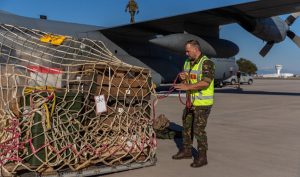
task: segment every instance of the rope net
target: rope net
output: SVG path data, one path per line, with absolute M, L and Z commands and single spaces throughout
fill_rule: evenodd
M 149 70 L 125 64 L 111 53 L 101 41 L 94 41 L 86 38 L 74 39 L 70 37 L 54 35 L 35 30 L 7 25 L 0 25 L 0 135 L 0 163 L 2 176 L 18 174 L 22 170 L 38 172 L 38 173 L 53 172 L 67 168 L 76 171 L 98 163 L 110 166 L 135 162 L 145 162 L 155 158 L 156 141 L 151 118 L 151 96 L 153 92 Z

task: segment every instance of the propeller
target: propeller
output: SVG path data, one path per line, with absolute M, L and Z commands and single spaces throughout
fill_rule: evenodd
M 289 27 L 290 26 L 291 26 L 300 15 L 300 12 L 296 12 L 298 13 L 294 13 L 287 17 L 287 19 L 285 21 Z
M 263 47 L 259 53 L 262 57 L 265 57 L 267 54 L 271 49 L 275 43 L 274 41 L 268 41 L 264 47 Z
M 295 34 L 295 33 L 290 30 L 287 31 L 287 35 L 300 49 L 300 37 Z
M 296 35 L 293 31 L 289 30 L 287 31 L 287 35 L 300 49 L 300 37 Z M 300 12 L 296 13 L 294 13 L 289 16 L 285 21 L 289 27 L 290 26 L 291 26 L 300 15 Z
M 286 35 L 300 48 L 300 37 L 295 34 L 294 32 L 289 29 L 286 31 Z M 266 56 L 267 54 L 271 49 L 275 43 L 274 41 L 268 41 L 264 47 L 263 47 L 259 53 L 262 57 Z M 300 15 L 300 12 L 296 12 L 298 13 L 294 13 L 290 15 L 286 18 L 285 23 L 290 27 Z

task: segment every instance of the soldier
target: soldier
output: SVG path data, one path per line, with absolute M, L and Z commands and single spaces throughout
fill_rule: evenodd
M 126 13 L 128 9 L 131 17 L 130 22 L 130 23 L 134 23 L 135 21 L 134 17 L 136 13 L 138 14 L 139 12 L 137 3 L 133 0 L 130 0 L 127 5 L 125 9 L 125 11 Z
M 211 60 L 201 53 L 200 45 L 198 41 L 194 40 L 191 40 L 186 43 L 185 48 L 186 54 L 189 58 L 185 61 L 184 68 L 184 72 L 180 73 L 179 76 L 183 83 L 173 86 L 178 90 L 183 90 L 187 91 L 187 105 L 184 110 L 183 117 L 183 148 L 180 149 L 178 153 L 172 156 L 173 159 L 186 159 L 192 158 L 192 147 L 193 137 L 195 137 L 197 141 L 197 155 L 195 156 L 191 167 L 199 167 L 203 166 L 207 164 L 207 151 L 208 147 L 207 140 L 207 136 L 205 130 L 207 124 L 207 120 L 211 110 L 213 104 L 214 88 L 214 76 L 215 68 L 214 64 Z
M 241 73 L 238 69 L 236 76 L 237 74 L 237 77 L 238 87 L 236 88 L 240 89 L 240 83 Z

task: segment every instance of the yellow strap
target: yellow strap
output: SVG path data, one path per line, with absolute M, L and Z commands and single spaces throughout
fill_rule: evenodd
M 55 108 L 56 100 L 56 96 L 54 90 L 55 92 L 55 87 L 49 86 L 40 86 L 36 87 L 25 87 L 24 90 L 24 94 L 26 95 L 30 94 L 35 90 L 47 90 L 52 92 L 54 93 L 52 93 L 54 97 L 53 100 L 51 112 L 49 112 L 49 107 L 48 109 L 47 103 L 43 103 L 43 106 L 45 110 L 46 116 L 46 128 L 49 129 L 51 128 L 51 116 L 53 115 Z
M 45 119 L 46 123 L 46 127 L 47 129 L 51 129 L 51 126 L 50 115 L 48 107 L 46 103 L 43 104 L 43 105 L 45 109 L 46 115 L 46 121 Z
M 42 42 L 43 42 L 47 43 L 51 41 L 51 35 L 47 34 L 43 36 L 40 38 L 41 43 Z
M 65 38 L 65 36 L 53 36 L 52 41 L 51 39 L 51 44 L 56 45 L 61 45 Z
M 47 90 L 53 92 L 57 89 L 56 88 L 51 86 L 35 86 L 37 87 L 31 86 L 27 86 L 29 87 L 25 87 L 24 90 L 24 94 L 27 95 L 32 93 L 33 91 L 38 90 Z
M 41 42 L 50 43 L 54 45 L 61 45 L 65 39 L 66 38 L 65 36 L 55 35 L 45 34 L 47 35 L 42 36 L 40 39 Z

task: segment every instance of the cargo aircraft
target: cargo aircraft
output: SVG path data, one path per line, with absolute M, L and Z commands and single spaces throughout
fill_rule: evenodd
M 0 11 L 0 23 L 35 29 L 56 34 L 68 35 L 77 38 L 81 38 L 86 37 L 95 40 L 100 40 L 104 42 L 109 49 L 113 52 L 115 56 L 127 63 L 151 69 L 153 81 L 157 84 L 164 83 L 170 83 L 175 79 L 177 74 L 181 71 L 184 60 L 184 45 L 187 40 L 193 39 L 197 39 L 200 43 L 203 53 L 214 59 L 217 67 L 215 79 L 219 81 L 228 77 L 237 69 L 234 59 L 231 58 L 239 52 L 239 46 L 229 40 L 220 38 L 220 26 L 235 23 L 239 24 L 243 28 L 256 37 L 266 42 L 265 46 L 261 49 L 260 53 L 263 57 L 269 52 L 273 45 L 282 41 L 287 37 L 291 39 L 300 48 L 300 39 L 294 32 L 290 30 L 290 27 L 300 15 L 300 0 L 263 0 L 261 1 L 254 1 L 215 8 L 188 13 L 130 24 L 106 28 L 95 26 L 40 19 L 30 18 L 9 13 L 4 11 Z M 277 16 L 283 14 L 291 14 L 284 20 Z

